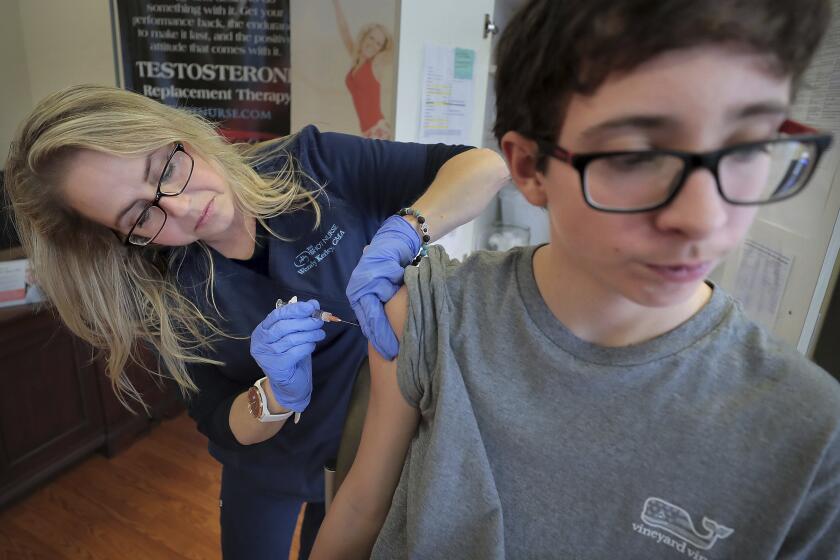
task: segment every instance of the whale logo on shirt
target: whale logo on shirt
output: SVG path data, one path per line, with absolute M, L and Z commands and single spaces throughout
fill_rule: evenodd
M 695 528 L 691 517 L 686 510 L 659 498 L 649 497 L 645 501 L 641 517 L 645 524 L 665 531 L 681 539 L 702 550 L 708 550 L 715 544 L 717 540 L 726 538 L 732 534 L 734 530 L 704 516 L 701 522 L 702 527 L 707 531 L 701 535 Z

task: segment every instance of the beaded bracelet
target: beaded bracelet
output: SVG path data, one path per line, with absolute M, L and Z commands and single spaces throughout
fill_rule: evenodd
M 419 252 L 412 262 L 411 264 L 415 266 L 420 262 L 421 258 L 427 256 L 428 252 L 428 245 L 431 238 L 429 232 L 428 224 L 426 222 L 426 218 L 415 208 L 408 207 L 398 211 L 398 215 L 402 217 L 409 215 L 415 217 L 421 233 L 421 238 L 422 244 Z

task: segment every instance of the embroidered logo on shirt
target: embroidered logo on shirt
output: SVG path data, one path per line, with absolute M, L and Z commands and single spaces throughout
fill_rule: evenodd
M 293 262 L 299 274 L 304 274 L 316 266 L 328 256 L 335 252 L 335 248 L 344 236 L 345 232 L 333 224 L 319 241 L 306 247 L 303 251 L 296 256 Z
M 644 524 L 633 523 L 633 530 L 643 535 L 657 540 L 657 543 L 669 546 L 691 558 L 698 560 L 709 560 L 706 556 L 686 545 L 689 545 L 701 550 L 709 550 L 714 546 L 718 539 L 724 539 L 730 536 L 734 530 L 704 516 L 700 524 L 705 530 L 702 534 L 695 529 L 694 524 L 688 512 L 682 508 L 662 499 L 654 497 L 650 497 L 645 500 L 641 515 Z M 665 533 L 675 536 L 676 540 Z

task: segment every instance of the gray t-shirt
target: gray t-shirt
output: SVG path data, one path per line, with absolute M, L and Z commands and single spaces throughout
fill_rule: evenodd
M 448 259 L 441 248 L 432 248 L 429 258 L 406 273 L 410 307 L 398 363 L 398 383 L 405 399 L 422 412 L 419 429 L 411 444 L 392 506 L 374 549 L 373 558 L 461 559 L 538 558 L 589 559 L 693 559 L 840 558 L 840 385 L 823 370 L 777 342 L 747 319 L 737 303 L 716 286 L 707 305 L 686 323 L 649 342 L 622 348 L 601 347 L 579 340 L 552 315 L 541 298 L 532 271 L 533 248 L 473 255 L 462 264 Z

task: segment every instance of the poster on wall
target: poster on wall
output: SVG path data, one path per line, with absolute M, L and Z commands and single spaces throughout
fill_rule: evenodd
M 294 14 L 296 29 L 306 30 L 293 36 L 292 61 L 293 92 L 295 97 L 292 121 L 293 128 L 299 128 L 307 124 L 316 124 L 320 129 L 349 133 L 377 139 L 392 139 L 394 122 L 394 81 L 396 61 L 395 31 L 397 19 L 398 0 L 291 0 L 291 8 Z
M 287 135 L 290 130 L 290 49 L 289 0 L 114 0 L 119 37 L 123 87 L 172 106 L 182 107 L 218 123 L 223 133 L 232 140 L 253 141 Z

